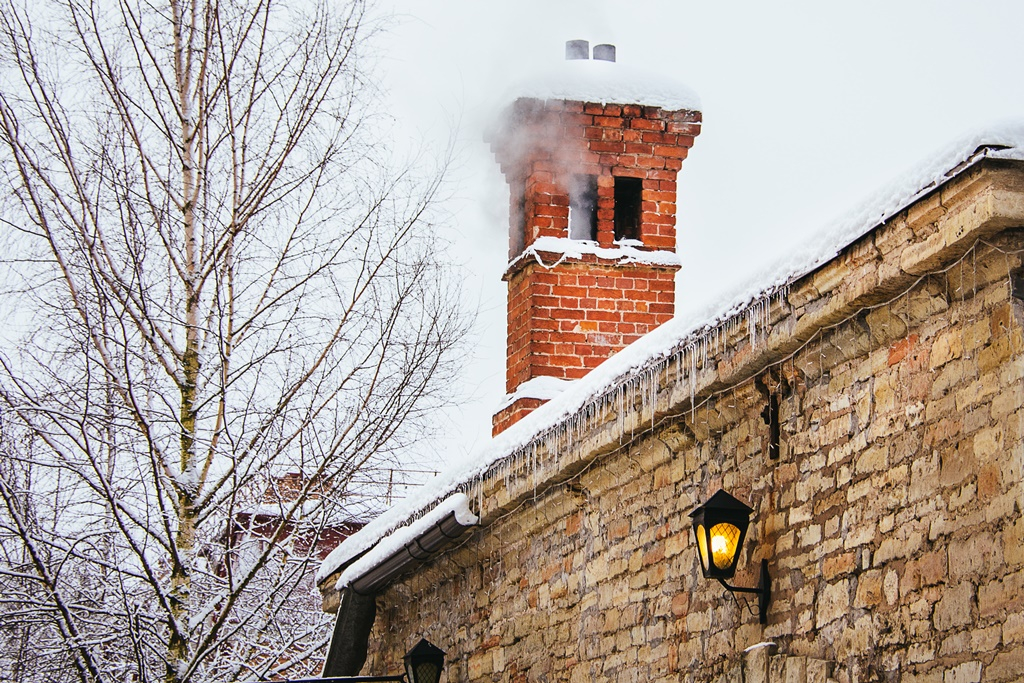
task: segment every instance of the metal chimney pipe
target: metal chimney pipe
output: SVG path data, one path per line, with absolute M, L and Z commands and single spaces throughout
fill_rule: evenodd
M 598 60 L 612 62 L 616 62 L 616 47 L 612 44 L 599 44 L 594 46 L 593 51 L 593 59 Z
M 565 44 L 565 58 L 567 61 L 574 60 L 588 60 L 590 57 L 590 52 L 589 41 L 585 40 L 568 40 Z

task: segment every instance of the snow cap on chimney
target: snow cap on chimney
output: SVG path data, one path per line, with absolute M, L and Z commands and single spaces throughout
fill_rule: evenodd
M 629 64 L 617 62 L 617 46 L 607 43 L 594 45 L 592 57 L 588 40 L 577 39 L 566 41 L 565 61 L 556 61 L 528 78 L 513 85 L 494 103 L 503 105 L 521 98 L 544 100 L 561 100 L 603 104 L 607 103 L 630 104 L 657 107 L 670 111 L 690 110 L 695 112 L 701 109 L 700 99 L 690 88 L 670 77 Z

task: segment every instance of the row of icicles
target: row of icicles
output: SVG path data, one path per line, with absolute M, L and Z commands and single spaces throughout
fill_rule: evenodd
M 614 409 L 617 421 L 616 432 L 625 441 L 627 428 L 633 437 L 638 421 L 627 427 L 626 418 L 631 409 L 638 406 L 643 422 L 655 425 L 659 386 L 673 365 L 677 382 L 688 382 L 691 407 L 696 405 L 697 379 L 710 360 L 724 351 L 729 340 L 734 340 L 741 331 L 745 331 L 751 348 L 764 341 L 768 336 L 773 305 L 785 302 L 789 292 L 788 284 L 768 292 L 718 324 L 708 326 L 680 340 L 669 354 L 651 360 L 591 399 L 578 411 L 544 432 L 537 435 L 526 444 L 495 462 L 484 471 L 457 487 L 476 503 L 477 511 L 482 511 L 484 482 L 495 476 L 502 477 L 507 490 L 512 479 L 524 476 L 543 479 L 550 469 L 559 470 L 562 453 L 571 453 L 577 443 L 601 425 L 601 420 L 609 408 Z

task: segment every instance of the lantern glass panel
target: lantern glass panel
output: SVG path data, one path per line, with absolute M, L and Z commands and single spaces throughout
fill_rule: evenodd
M 709 558 L 706 537 L 705 527 L 702 525 L 697 525 L 695 533 L 698 545 L 699 558 L 702 565 L 702 569 L 706 570 L 709 565 Z
M 741 531 L 738 527 L 730 523 L 723 522 L 711 527 L 710 539 L 712 559 L 716 568 L 725 570 L 732 565 L 737 554 Z M 702 547 L 701 552 L 703 558 L 707 558 L 707 549 Z M 702 532 L 700 536 L 702 542 L 704 537 Z M 708 567 L 706 559 L 704 565 Z
M 440 676 L 440 671 L 437 665 L 432 662 L 421 662 L 412 666 L 412 671 L 408 672 L 409 678 L 416 683 L 438 683 Z

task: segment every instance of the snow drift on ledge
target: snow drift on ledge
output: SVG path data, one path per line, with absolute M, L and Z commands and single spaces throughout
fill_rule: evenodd
M 798 250 L 770 265 L 695 312 L 671 320 L 612 357 L 561 393 L 470 455 L 426 483 L 415 500 L 410 497 L 381 515 L 336 548 L 324 561 L 317 574 L 318 583 L 362 551 L 368 549 L 397 528 L 418 517 L 457 488 L 528 445 L 534 439 L 568 420 L 593 398 L 630 379 L 646 367 L 671 354 L 701 334 L 729 320 L 755 302 L 764 299 L 834 258 L 843 248 L 986 157 L 1024 161 L 1024 121 L 1013 121 L 980 129 L 957 140 L 890 183 L 820 231 Z
M 520 384 L 512 394 L 507 394 L 496 408 L 495 413 L 499 412 L 510 406 L 520 399 L 536 399 L 548 401 L 557 397 L 573 384 L 575 380 L 568 380 L 546 376 L 537 376 Z
M 613 247 L 602 247 L 595 241 L 543 236 L 538 238 L 518 256 L 510 262 L 507 269 L 511 269 L 520 263 L 531 258 L 544 268 L 552 269 L 566 259 L 580 259 L 585 255 L 592 255 L 607 261 L 613 261 L 618 265 L 637 263 L 669 267 L 679 267 L 681 262 L 677 254 L 673 251 L 656 250 L 652 251 L 640 249 L 633 244 L 634 240 L 616 241 Z M 555 254 L 560 256 L 550 263 L 544 261 L 542 254 Z

